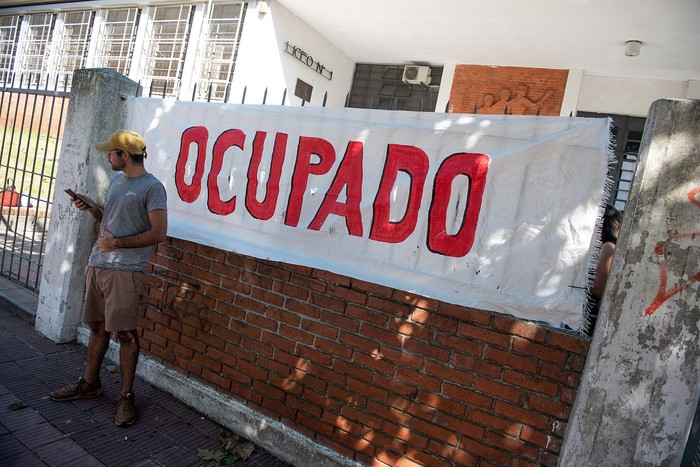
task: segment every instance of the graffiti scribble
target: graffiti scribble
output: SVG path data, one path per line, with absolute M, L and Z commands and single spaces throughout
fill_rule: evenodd
M 686 280 L 681 280 L 671 288 L 667 290 L 668 273 L 667 260 L 667 251 L 668 253 L 667 243 L 673 239 L 689 238 L 693 239 L 697 236 L 700 236 L 700 232 L 694 232 L 690 233 L 669 233 L 668 241 L 656 243 L 655 252 L 659 259 L 659 269 L 660 279 L 659 288 L 655 297 L 652 302 L 646 309 L 644 313 L 647 317 L 652 314 L 667 300 L 673 296 L 681 292 L 689 285 L 700 280 L 700 271 Z M 692 189 L 688 192 L 688 199 L 693 204 L 700 207 L 700 201 L 698 201 L 697 196 L 700 192 L 700 186 Z

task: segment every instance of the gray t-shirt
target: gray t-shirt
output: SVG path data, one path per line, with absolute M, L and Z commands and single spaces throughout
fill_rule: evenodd
M 150 230 L 151 226 L 148 215 L 150 211 L 160 209 L 167 210 L 167 200 L 165 188 L 159 180 L 150 173 L 134 178 L 126 177 L 123 173 L 119 173 L 113 179 L 108 190 L 105 201 L 105 207 L 101 225 L 101 229 L 110 232 L 115 238 L 131 236 Z M 109 269 L 132 270 L 138 270 L 145 271 L 153 246 L 137 248 L 119 248 L 106 254 L 100 251 L 98 241 L 93 246 L 89 261 L 90 265 Z

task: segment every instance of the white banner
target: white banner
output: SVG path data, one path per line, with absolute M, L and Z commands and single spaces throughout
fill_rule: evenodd
M 603 119 L 445 114 L 330 108 L 219 104 L 140 98 L 129 101 L 129 127 L 144 134 L 148 147 L 147 169 L 164 182 L 169 198 L 169 235 L 255 257 L 313 267 L 464 306 L 507 313 L 524 318 L 580 326 L 599 212 L 603 197 L 608 164 L 609 122 Z

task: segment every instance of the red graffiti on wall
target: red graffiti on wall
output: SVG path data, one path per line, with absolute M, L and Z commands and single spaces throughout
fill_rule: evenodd
M 667 289 L 668 275 L 668 270 L 666 262 L 667 254 L 667 245 L 668 241 L 657 242 L 655 249 L 655 253 L 659 258 L 659 262 L 660 282 L 658 291 L 653 301 L 646 309 L 644 313 L 647 316 L 653 314 L 666 300 L 683 291 L 686 287 L 695 282 L 700 281 L 700 271 L 684 281 L 682 280 L 670 289 Z M 700 236 L 700 232 L 695 232 L 691 233 L 676 233 L 670 234 L 668 240 L 674 239 L 687 238 L 693 239 L 698 236 Z M 688 196 L 689 201 L 700 208 L 700 201 L 696 198 L 700 192 L 700 187 L 696 187 L 689 191 Z

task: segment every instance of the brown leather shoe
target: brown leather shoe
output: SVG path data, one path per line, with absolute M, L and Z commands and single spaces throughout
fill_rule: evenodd
M 115 424 L 119 426 L 127 426 L 133 424 L 136 419 L 135 399 L 133 393 L 130 392 L 124 395 L 120 394 L 116 403 L 115 420 Z
M 91 384 L 85 381 L 84 377 L 80 377 L 77 382 L 68 385 L 60 389 L 53 391 L 50 395 L 51 399 L 55 401 L 64 401 L 87 398 L 91 398 L 99 396 L 102 394 L 101 387 L 101 383 L 99 379 L 94 383 Z

